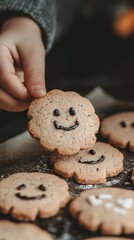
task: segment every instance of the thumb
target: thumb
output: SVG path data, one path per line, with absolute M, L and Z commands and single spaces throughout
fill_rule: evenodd
M 42 45 L 40 46 L 36 43 L 35 42 L 34 46 L 29 46 L 26 44 L 25 46 L 23 43 L 23 48 L 20 48 L 19 52 L 20 54 L 21 61 L 23 66 L 24 74 L 24 82 L 27 89 L 31 95 L 32 96 L 35 98 L 43 97 L 44 96 L 46 92 L 45 81 L 45 50 L 43 46 Z

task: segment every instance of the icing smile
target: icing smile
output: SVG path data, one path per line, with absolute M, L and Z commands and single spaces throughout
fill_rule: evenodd
M 23 197 L 20 193 L 17 193 L 14 195 L 20 199 L 25 200 L 39 200 L 44 198 L 47 196 L 45 194 L 34 196 L 29 197 L 24 195 Z
M 74 125 L 67 127 L 62 126 L 57 123 L 57 121 L 54 121 L 54 125 L 56 129 L 68 131 L 72 130 L 78 127 L 80 123 L 78 123 L 80 122 L 76 120 Z
M 82 157 L 80 158 L 79 163 L 86 164 L 98 164 L 104 161 L 106 157 L 103 155 L 101 155 L 100 159 L 96 160 L 90 160 L 92 161 L 82 159 Z

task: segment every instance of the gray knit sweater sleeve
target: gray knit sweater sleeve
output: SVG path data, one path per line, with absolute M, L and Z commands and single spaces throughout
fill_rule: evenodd
M 36 21 L 45 32 L 45 39 L 47 52 L 51 47 L 54 39 L 55 34 L 56 24 L 56 11 L 55 0 L 0 0 L 0 16 L 2 12 L 4 14 L 6 14 L 12 12 L 19 14 L 23 14 L 23 13 L 29 16 Z

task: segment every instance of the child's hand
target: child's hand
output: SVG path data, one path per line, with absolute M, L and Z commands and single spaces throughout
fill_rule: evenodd
M 9 111 L 22 111 L 28 108 L 30 102 L 33 97 L 37 98 L 45 95 L 45 82 L 44 77 L 45 73 L 45 51 L 41 36 L 41 31 L 38 25 L 32 20 L 28 18 L 24 17 L 15 17 L 17 18 L 12 18 L 6 21 L 3 26 L 0 33 L 0 108 Z

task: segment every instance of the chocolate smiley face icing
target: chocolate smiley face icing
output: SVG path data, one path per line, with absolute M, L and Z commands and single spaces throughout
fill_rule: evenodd
M 53 216 L 57 214 L 60 208 L 64 207 L 69 200 L 70 199 L 68 190 L 68 186 L 66 182 L 58 177 L 51 174 L 39 173 L 16 173 L 0 181 L 0 211 L 6 214 L 9 213 L 15 218 L 26 220 L 34 220 L 38 216 L 42 218 L 47 218 Z
M 111 144 L 120 148 L 127 148 L 132 151 L 134 151 L 134 112 L 121 112 L 123 113 L 119 113 L 106 118 L 102 120 L 101 125 L 101 135 L 104 137 L 108 138 Z
M 77 219 L 80 225 L 81 225 L 88 230 L 94 232 L 98 230 L 103 234 L 110 235 L 118 235 L 123 233 L 126 234 L 130 234 L 134 233 L 134 222 L 133 218 L 134 214 L 134 191 L 117 188 L 101 188 L 97 189 L 94 189 L 82 192 L 77 198 L 73 200 L 70 206 L 70 210 L 73 217 Z
M 52 238 L 50 234 L 45 231 L 44 231 L 38 227 L 32 224 L 28 223 L 14 223 L 4 220 L 5 221 L 0 221 L 0 240 L 30 240 L 28 239 L 35 240 L 52 240 Z
M 31 104 L 28 111 L 28 115 L 31 120 L 29 122 L 28 129 L 31 135 L 35 138 L 39 140 L 41 145 L 46 149 L 50 151 L 54 151 L 55 150 L 59 153 L 63 155 L 72 155 L 78 153 L 80 149 L 86 149 L 93 146 L 96 141 L 95 135 L 98 131 L 99 127 L 99 120 L 91 103 L 88 99 L 85 98 L 74 92 L 64 92 L 60 90 L 52 90 L 45 95 L 45 97 L 38 99 L 34 100 Z
M 97 184 L 106 182 L 106 178 L 109 177 L 115 176 L 120 173 L 123 169 L 123 160 L 124 158 L 122 153 L 117 149 L 108 144 L 100 142 L 96 142 L 94 146 L 90 149 L 80 151 L 78 154 L 71 156 L 64 156 L 60 155 L 57 153 L 52 153 L 51 157 L 51 161 L 54 167 L 54 171 L 66 178 L 74 178 L 78 183 L 89 184 Z
M 24 200 L 37 200 L 45 198 L 47 196 L 45 194 L 41 194 L 32 196 L 27 196 L 20 193 L 20 191 L 25 189 L 28 187 L 24 184 L 19 185 L 16 189 L 19 191 L 15 194 L 16 197 L 21 199 Z M 46 187 L 42 184 L 38 186 L 37 189 L 39 189 L 41 191 L 45 192 L 46 191 Z

